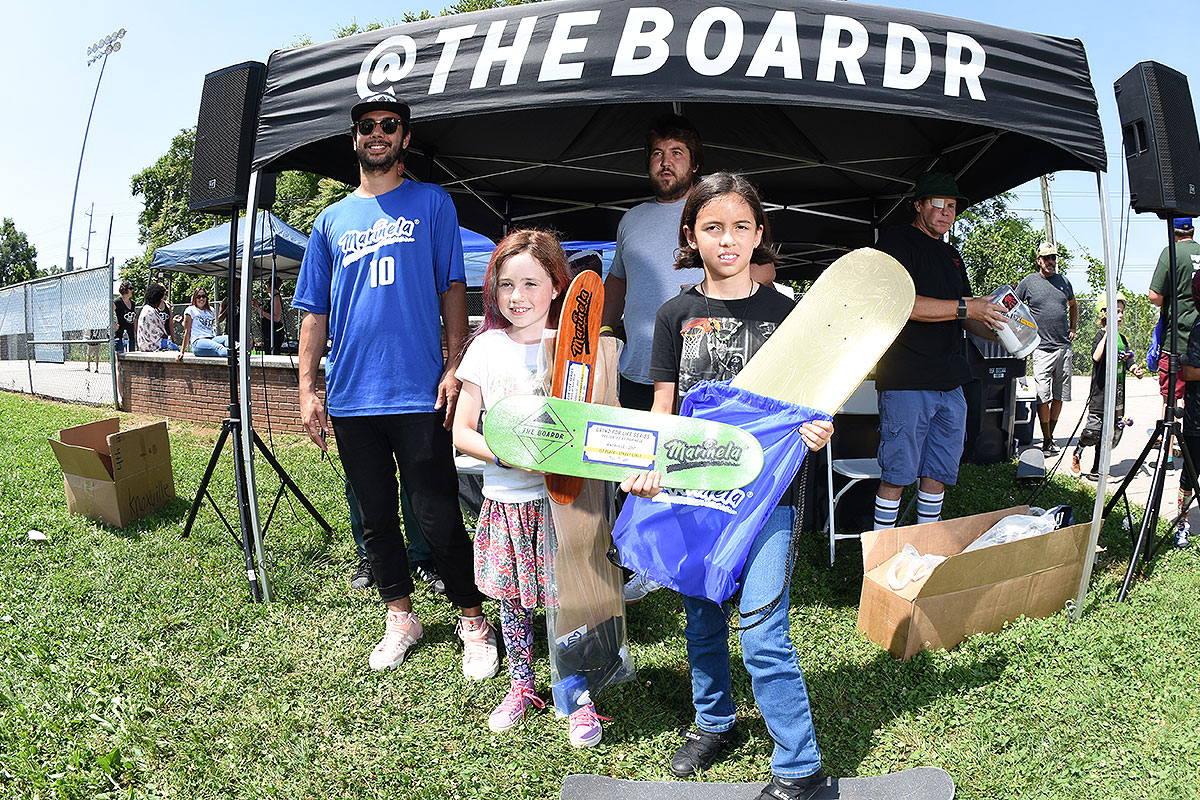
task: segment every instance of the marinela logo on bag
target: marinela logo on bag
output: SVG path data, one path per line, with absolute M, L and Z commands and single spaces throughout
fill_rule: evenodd
M 680 439 L 673 439 L 664 443 L 663 449 L 670 462 L 665 466 L 668 473 L 704 467 L 739 466 L 742 462 L 744 449 L 732 441 L 721 443 L 716 439 L 711 438 L 699 443 L 690 443 Z

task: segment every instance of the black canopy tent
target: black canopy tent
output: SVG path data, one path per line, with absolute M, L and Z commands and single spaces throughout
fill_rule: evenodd
M 496 239 L 512 224 L 550 224 L 570 238 L 611 238 L 623 211 L 650 197 L 643 152 L 645 126 L 652 117 L 671 110 L 688 115 L 705 139 L 705 170 L 738 170 L 752 177 L 770 205 L 773 238 L 784 247 L 786 277 L 808 277 L 846 250 L 872 243 L 880 226 L 908 220 L 903 199 L 920 174 L 932 168 L 952 171 L 967 197 L 984 199 L 1051 171 L 1083 170 L 1097 173 L 1107 261 L 1109 256 L 1103 136 L 1084 49 L 1081 42 L 900 9 L 820 0 L 738 0 L 719 6 L 697 0 L 678 0 L 663 8 L 618 0 L 551 0 L 416 22 L 271 54 L 252 165 L 252 188 L 260 173 L 300 168 L 356 184 L 358 177 L 349 136 L 349 107 L 360 98 L 387 91 L 411 104 L 415 129 L 405 172 L 412 179 L 437 182 L 453 194 L 461 223 Z M 1092 532 L 1098 538 L 1099 506 Z
M 803 4 L 749 0 L 717 8 L 699 0 L 680 0 L 665 8 L 646 8 L 629 2 L 553 1 L 428 20 L 272 54 L 259 122 L 253 169 L 304 169 L 356 183 L 357 170 L 348 136 L 348 107 L 361 95 L 390 92 L 412 105 L 415 135 L 405 169 L 416 179 L 437 182 L 453 193 L 462 224 L 497 239 L 511 223 L 549 223 L 572 238 L 610 238 L 623 211 L 648 197 L 642 141 L 648 119 L 673 109 L 690 117 L 705 138 L 705 170 L 732 169 L 751 175 L 772 207 L 772 232 L 793 265 L 826 263 L 844 251 L 873 241 L 875 228 L 904 218 L 903 195 L 930 166 L 955 172 L 966 195 L 983 199 L 1053 170 L 1104 170 L 1105 157 L 1097 107 L 1082 43 L 899 9 L 815 0 Z

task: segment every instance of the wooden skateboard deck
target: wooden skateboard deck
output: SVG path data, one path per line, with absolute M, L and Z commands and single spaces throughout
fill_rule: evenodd
M 599 274 L 586 269 L 572 281 L 564 297 L 559 319 L 553 364 L 550 396 L 581 402 L 591 402 L 604 298 L 603 282 Z M 549 495 L 560 504 L 570 503 L 583 489 L 583 477 L 548 474 L 545 481 Z
M 729 425 L 711 421 L 530 395 L 511 395 L 493 406 L 484 418 L 484 435 L 490 450 L 505 463 L 529 469 L 603 480 L 619 481 L 639 471 L 658 469 L 662 474 L 662 487 L 721 491 L 739 488 L 755 478 L 763 466 L 761 445 L 751 434 Z
M 690 780 L 659 782 L 632 781 L 594 775 L 579 774 L 568 776 L 564 781 L 559 800 L 755 800 L 766 782 L 732 784 L 701 782 Z M 954 800 L 955 784 L 949 774 L 936 767 L 918 767 L 876 777 L 828 779 L 826 785 L 813 796 L 814 800 Z
M 733 386 L 762 395 L 834 414 L 883 355 L 908 320 L 915 300 L 915 290 L 909 273 L 894 258 L 878 250 L 863 247 L 839 258 L 822 273 L 810 290 L 731 382 Z

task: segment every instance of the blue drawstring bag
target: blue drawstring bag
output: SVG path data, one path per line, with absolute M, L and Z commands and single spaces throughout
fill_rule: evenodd
M 1161 341 L 1163 330 L 1165 317 L 1161 316 L 1152 334 L 1149 346 L 1147 352 L 1147 368 L 1151 370 L 1157 371 L 1160 358 L 1161 346 Z
M 757 395 L 719 382 L 701 382 L 684 397 L 679 415 L 716 421 L 739 427 L 755 436 L 763 448 L 764 464 L 759 476 L 741 489 L 725 491 L 665 490 L 652 499 L 629 496 L 615 524 L 612 536 L 626 567 L 682 594 L 722 603 L 736 592 L 748 552 L 766 520 L 793 480 L 808 450 L 798 430 L 803 423 L 814 420 L 831 420 L 830 416 L 817 410 Z

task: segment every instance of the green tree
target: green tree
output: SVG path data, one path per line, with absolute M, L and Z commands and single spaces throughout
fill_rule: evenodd
M 42 274 L 37 268 L 36 259 L 36 248 L 29 242 L 25 233 L 17 229 L 12 218 L 4 218 L 0 226 L 0 285 L 8 285 L 38 277 Z

